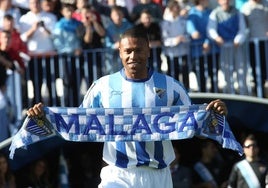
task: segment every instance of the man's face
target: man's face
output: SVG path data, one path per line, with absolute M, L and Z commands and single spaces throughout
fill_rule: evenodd
M 72 18 L 73 8 L 69 7 L 64 7 L 61 12 L 63 16 L 67 19 L 71 19 Z
M 1 47 L 0 47 L 2 51 L 6 51 L 8 48 L 10 41 L 10 35 L 4 32 L 0 33 L 0 35 Z
M 30 0 L 29 2 L 29 6 L 30 10 L 34 13 L 39 13 L 41 9 L 41 8 L 39 0 Z
M 230 0 L 218 0 L 219 5 L 221 6 L 223 10 L 228 10 L 230 5 Z
M 111 18 L 112 22 L 113 21 L 115 25 L 121 25 L 121 24 L 123 20 L 123 13 L 120 11 L 112 10 L 111 15 L 110 14 Z
M 151 16 L 150 15 L 146 13 L 142 13 L 140 17 L 140 20 L 142 24 L 146 27 L 149 27 L 151 23 Z
M 134 79 L 143 79 L 147 78 L 147 60 L 149 56 L 150 52 L 149 44 L 143 39 L 141 38 L 133 38 L 127 37 L 122 39 L 121 40 L 119 46 L 119 52 L 123 65 L 125 69 L 125 73 L 127 77 L 127 78 Z
M 3 26 L 4 30 L 12 31 L 14 27 L 14 21 L 13 20 L 9 20 L 4 18 L 3 21 Z
M 244 146 L 244 152 L 247 158 L 248 157 L 254 158 L 258 157 L 259 148 L 258 147 L 256 142 L 252 140 L 245 140 L 244 144 L 243 148 Z

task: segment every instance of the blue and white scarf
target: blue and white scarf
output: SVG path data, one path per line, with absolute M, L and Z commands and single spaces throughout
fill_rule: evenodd
M 221 144 L 223 148 L 231 149 L 237 151 L 241 156 L 243 152 L 241 145 L 236 140 L 225 118 L 225 117 L 211 111 L 206 111 L 206 105 L 191 105 L 189 106 L 155 107 L 151 108 L 77 108 L 55 107 L 44 107 L 45 117 L 37 118 L 26 118 L 21 128 L 13 139 L 10 148 L 10 158 L 13 158 L 14 153 L 17 148 L 24 147 L 33 143 L 55 136 L 60 136 L 64 139 L 69 141 L 86 142 L 130 141 L 148 141 L 171 140 L 188 139 L 194 136 L 198 136 L 212 139 Z

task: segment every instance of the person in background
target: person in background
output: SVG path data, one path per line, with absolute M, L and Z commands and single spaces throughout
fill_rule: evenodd
M 111 7 L 111 12 L 110 17 L 112 22 L 105 28 L 106 32 L 105 43 L 105 47 L 109 49 L 110 51 L 106 53 L 107 59 L 105 63 L 106 63 L 106 72 L 108 73 L 112 73 L 117 71 L 121 69 L 121 64 L 120 60 L 118 56 L 118 52 L 120 35 L 121 34 L 125 31 L 133 26 L 132 23 L 131 23 L 124 18 L 124 15 L 120 6 L 115 6 Z
M 41 3 L 41 9 L 45 12 L 51 13 L 55 15 L 57 18 L 57 20 L 61 18 L 62 15 L 61 15 L 59 10 L 61 5 L 61 2 L 58 0 L 42 0 Z
M 79 31 L 83 26 L 83 24 L 72 17 L 72 15 L 74 11 L 74 5 L 70 4 L 62 4 L 61 10 L 62 18 L 56 22 L 55 27 L 53 30 L 53 43 L 55 47 L 58 54 L 66 54 L 79 56 L 82 52 L 81 37 Z
M 244 139 L 243 143 L 244 159 L 234 164 L 234 165 L 230 174 L 228 182 L 228 188 L 248 188 L 254 187 L 259 188 L 263 188 L 268 186 L 268 166 L 267 161 L 260 157 L 260 149 L 258 146 L 257 140 L 255 136 L 252 134 L 250 134 Z
M 9 56 L 12 60 L 17 62 L 19 65 L 20 66 L 19 73 L 24 74 L 25 70 L 25 59 L 24 61 L 20 54 L 23 53 L 28 54 L 28 51 L 26 43 L 22 41 L 20 37 L 20 33 L 18 31 L 14 26 L 14 20 L 12 16 L 10 15 L 5 15 L 4 17 L 3 24 L 3 28 L 11 33 L 11 39 L 8 47 L 7 52 Z
M 102 38 L 104 38 L 106 33 L 101 21 L 98 21 L 97 17 L 93 10 L 92 11 L 92 6 L 88 5 L 81 8 L 81 23 L 82 21 L 84 28 L 83 26 L 82 37 L 83 35 L 82 44 L 82 48 L 85 49 L 101 48 L 103 47 L 102 42 Z
M 152 19 L 151 13 L 146 9 L 144 9 L 141 13 L 140 15 L 139 22 L 136 26 L 141 29 L 144 29 L 145 31 L 148 35 L 150 48 L 151 48 L 150 53 L 149 62 L 150 66 L 155 68 L 157 71 L 161 71 L 161 63 L 162 41 L 161 28 L 158 22 L 153 22 Z
M 83 75 L 86 80 L 86 83 L 90 83 L 95 79 L 99 78 L 102 73 L 103 66 L 102 65 L 102 53 L 98 51 L 89 51 L 88 53 L 88 50 L 101 49 L 103 48 L 103 42 L 102 42 L 105 37 L 106 33 L 101 21 L 98 21 L 96 15 L 92 9 L 92 5 L 86 5 L 88 6 L 84 6 L 81 10 L 81 21 L 83 24 L 83 26 L 80 32 L 81 32 L 82 49 L 85 50 L 87 57 L 89 63 L 87 68 L 88 72 L 84 69 Z M 96 64 L 97 70 L 96 72 L 91 68 L 94 63 Z M 94 78 L 95 75 L 98 78 Z M 86 92 L 86 87 L 84 91 Z M 85 58 L 85 55 L 82 57 Z M 83 60 L 84 64 L 85 60 Z
M 1 131 L 0 134 L 0 142 L 1 142 L 10 137 L 10 132 L 9 127 L 10 123 L 8 113 L 8 108 L 6 92 L 7 82 L 6 84 L 7 80 L 8 74 L 7 76 L 6 68 L 3 64 L 1 60 L 3 58 L 0 54 L 0 116 L 2 124 L 1 122 L 0 126 Z
M 1 120 L 0 127 L 0 142 L 10 137 L 11 133 L 10 132 L 10 128 L 12 121 L 12 114 L 10 113 L 11 107 L 9 99 L 7 95 L 8 80 L 8 76 L 7 71 L 10 70 L 14 71 L 15 70 L 15 66 L 13 62 L 9 56 L 8 55 L 7 51 L 9 44 L 11 35 L 9 31 L 4 30 L 0 32 L 0 83 L 0 116 Z
M 132 22 L 128 9 L 124 6 L 121 6 L 117 4 L 117 0 L 108 0 L 106 4 L 101 3 L 96 0 L 92 0 L 92 4 L 96 10 L 97 11 L 101 14 L 102 22 L 104 23 L 104 27 L 107 27 L 111 22 L 110 18 L 111 12 L 111 10 L 113 6 L 117 6 L 120 7 L 123 13 L 124 17 L 128 22 Z
M 186 21 L 185 17 L 180 16 L 180 6 L 176 0 L 170 0 L 168 3 L 167 8 L 169 8 L 172 14 L 171 18 L 167 20 L 164 19 L 161 24 L 162 37 L 163 43 L 163 52 L 167 59 L 167 74 L 170 75 L 176 79 L 178 79 L 183 82 L 186 89 L 189 89 L 189 77 L 188 73 L 189 68 L 188 61 L 188 56 L 190 52 L 190 38 L 187 32 L 186 27 Z
M 37 160 L 32 162 L 29 166 L 28 173 L 23 174 L 22 178 L 21 179 L 20 186 L 24 187 L 41 188 L 51 188 L 53 187 L 53 183 L 50 178 L 50 169 L 46 160 L 47 159 L 40 158 L 42 159 L 37 159 Z
M 182 151 L 178 149 L 180 148 L 174 145 L 175 159 L 170 165 L 171 175 L 172 173 L 173 188 L 191 188 L 192 186 L 192 173 L 190 168 L 189 167 L 182 164 L 181 157 Z
M 257 61 L 256 61 L 258 56 L 260 57 L 259 61 L 260 65 L 261 81 L 260 86 L 262 89 L 262 93 L 260 93 L 264 98 L 268 93 L 265 93 L 265 84 L 267 84 L 268 80 L 267 63 L 266 61 L 267 51 L 264 50 L 267 49 L 268 29 L 268 1 L 262 0 L 248 0 L 240 9 L 243 14 L 245 17 L 246 22 L 249 33 L 249 52 L 250 64 L 252 69 L 252 73 L 254 81 L 254 83 L 257 83 L 257 66 L 256 68 Z M 256 44 L 256 49 L 258 49 L 258 54 L 256 54 L 255 50 L 255 46 Z M 254 92 L 257 93 L 257 88 L 255 85 Z M 257 39 L 258 43 L 259 44 L 257 44 L 253 41 Z
M 16 181 L 15 176 L 9 167 L 8 160 L 5 154 L 4 153 L 0 153 L 0 187 L 3 188 L 16 188 Z
M 94 82 L 84 97 L 84 99 L 80 106 L 82 108 L 129 108 L 136 107 L 140 108 L 160 106 L 165 106 L 169 107 L 175 105 L 190 105 L 191 101 L 189 95 L 180 82 L 166 75 L 157 72 L 148 67 L 147 61 L 149 57 L 150 50 L 148 37 L 144 30 L 139 30 L 134 27 L 127 30 L 120 36 L 119 43 L 119 55 L 122 61 L 124 68 L 113 74 L 107 75 L 100 78 Z M 141 142 L 137 141 L 121 142 L 104 142 L 103 153 L 103 159 L 108 165 L 102 168 L 101 173 L 101 182 L 98 186 L 103 188 L 114 187 L 118 188 L 123 187 L 143 187 L 154 188 L 158 187 L 165 188 L 173 188 L 172 181 L 169 165 L 175 158 L 172 142 L 169 140 L 164 141 L 159 141 Z M 206 109 L 214 109 L 218 114 L 227 115 L 227 107 L 223 101 L 218 99 L 210 102 Z M 28 109 L 27 114 L 30 117 L 34 117 L 44 115 L 43 107 L 43 103 L 39 103 Z M 159 88 L 163 92 L 160 96 L 158 91 L 154 88 Z
M 4 16 L 8 14 L 12 16 L 14 20 L 14 25 L 16 29 L 19 29 L 19 20 L 21 16 L 21 14 L 20 9 L 19 9 L 12 5 L 12 0 L 1 0 L 0 3 L 0 29 L 3 29 L 3 22 Z
M 211 51 L 211 42 L 207 35 L 207 31 L 206 30 L 210 14 L 212 10 L 208 8 L 209 2 L 208 0 L 195 0 L 194 5 L 189 11 L 187 21 L 187 31 L 191 38 L 191 51 L 192 65 L 194 66 L 194 70 L 196 74 L 200 81 L 199 84 L 199 90 L 202 92 L 208 92 L 207 84 L 208 76 L 210 77 L 211 92 L 215 90 L 215 86 L 214 81 L 215 75 L 213 72 L 213 57 Z M 205 67 L 209 70 L 205 74 Z M 218 66 L 216 62 L 216 69 L 218 71 Z M 215 57 L 216 60 L 219 57 Z
M 193 187 L 196 188 L 208 187 L 213 188 L 222 187 L 226 187 L 226 182 L 225 175 L 223 174 L 224 170 L 222 169 L 226 166 L 224 166 L 224 162 L 221 155 L 220 154 L 216 144 L 213 140 L 207 139 L 205 139 L 200 141 L 200 157 L 197 161 L 193 166 Z
M 156 22 L 161 22 L 163 18 L 163 14 L 162 7 L 155 3 L 151 0 L 140 0 L 140 3 L 136 4 L 133 8 L 131 13 L 130 14 L 132 21 L 134 24 L 138 20 L 142 11 L 142 10 L 147 9 L 150 13 L 152 17 L 152 20 Z
M 191 1 L 190 3 L 188 0 L 176 0 L 178 3 L 180 7 L 180 16 L 187 18 L 189 10 L 191 9 L 193 5 Z M 172 14 L 170 9 L 167 7 L 165 7 L 163 15 L 163 19 L 170 19 L 172 18 Z
M 83 23 L 73 18 L 72 15 L 75 9 L 74 5 L 64 3 L 61 7 L 61 14 L 64 16 L 57 22 L 53 31 L 53 42 L 60 59 L 62 60 L 63 64 L 63 69 L 64 73 L 63 77 L 64 93 L 65 100 L 71 102 L 77 103 L 78 97 L 78 92 L 80 87 L 77 82 L 76 77 L 72 76 L 74 74 L 75 66 L 76 66 L 75 61 L 80 57 L 83 52 L 82 45 L 82 35 L 81 31 L 83 30 Z M 67 99 L 71 96 L 70 100 Z M 67 104 L 68 106 L 73 104 Z
M 52 32 L 58 18 L 52 13 L 43 11 L 41 8 L 41 0 L 29 0 L 29 10 L 26 14 L 22 15 L 19 22 L 20 24 L 20 30 L 19 30 L 22 41 L 26 43 L 29 54 L 31 56 L 31 60 L 29 62 L 29 83 L 32 83 L 33 87 L 34 95 L 31 101 L 37 100 L 38 102 L 41 98 L 43 102 L 50 103 L 51 99 L 49 99 L 49 93 L 51 93 L 51 87 L 46 84 L 51 82 L 51 73 L 48 66 L 44 67 L 41 62 L 45 62 L 47 66 L 50 64 L 49 59 L 51 55 L 55 55 L 56 53 L 52 38 Z M 37 83 L 40 87 L 35 87 Z M 45 75 L 45 80 L 43 79 L 43 75 Z
M 248 93 L 246 76 L 248 72 L 248 65 L 246 61 L 245 50 L 245 43 L 247 36 L 247 31 L 246 26 L 245 19 L 242 13 L 237 10 L 231 3 L 231 0 L 218 0 L 218 7 L 214 8 L 209 16 L 209 22 L 208 20 L 207 30 L 208 36 L 212 41 L 216 43 L 217 50 L 215 48 L 215 53 L 220 52 L 220 58 L 219 62 L 220 64 L 219 68 L 223 73 L 226 84 L 223 90 L 224 92 L 235 93 L 234 83 L 237 82 L 238 84 L 238 89 L 242 95 Z
M 91 8 L 91 12 L 95 14 L 96 20 L 99 22 L 101 22 L 101 18 L 100 13 L 101 13 L 103 12 L 96 10 L 98 11 L 96 11 L 94 6 L 86 0 L 77 0 L 76 3 L 76 8 L 72 15 L 72 17 L 79 21 L 81 21 L 82 17 L 82 11 L 83 7 L 89 7 Z
M 29 5 L 30 11 L 20 17 L 20 31 L 22 40 L 26 43 L 27 43 L 27 47 L 30 53 L 35 55 L 47 53 L 52 53 L 52 55 L 55 51 L 55 50 L 52 39 L 52 35 L 51 35 L 56 23 L 57 19 L 55 15 L 51 13 L 42 11 L 40 3 L 40 0 L 31 0 L 29 1 Z

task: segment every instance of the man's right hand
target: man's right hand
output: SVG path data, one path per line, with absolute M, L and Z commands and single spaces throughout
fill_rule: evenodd
M 43 106 L 43 104 L 41 103 L 37 103 L 39 104 L 36 104 L 31 108 L 28 109 L 27 114 L 30 118 L 31 117 L 38 116 L 39 117 L 44 115 Z

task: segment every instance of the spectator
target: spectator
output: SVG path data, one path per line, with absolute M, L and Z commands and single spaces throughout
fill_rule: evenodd
M 266 81 L 268 81 L 267 70 L 267 65 L 266 58 L 267 54 L 265 50 L 268 47 L 264 48 L 267 44 L 268 32 L 268 1 L 260 0 L 247 0 L 249 1 L 245 2 L 241 9 L 241 11 L 244 15 L 246 20 L 247 26 L 249 30 L 249 37 L 250 43 L 249 52 L 250 62 L 252 69 L 254 83 L 258 83 L 256 74 L 257 68 L 256 66 L 257 62 L 257 56 L 259 55 L 260 59 L 259 58 L 260 67 L 258 67 L 260 70 L 261 76 L 261 83 L 259 83 L 259 85 L 262 89 L 262 93 L 258 93 L 264 97 L 265 97 L 264 86 Z M 255 53 L 255 45 L 258 50 L 259 54 Z M 254 42 L 255 39 L 259 40 L 257 45 Z M 254 92 L 257 93 L 257 87 L 255 84 L 255 87 Z
M 235 7 L 230 4 L 230 0 L 218 0 L 219 6 L 212 11 L 209 17 L 209 21 L 207 27 L 208 36 L 215 42 L 220 49 L 220 69 L 223 71 L 226 85 L 223 92 L 235 93 L 234 86 L 235 81 L 239 82 L 238 83 L 238 88 L 241 94 L 248 94 L 247 84 L 247 80 L 243 78 L 245 78 L 248 71 L 248 67 L 245 58 L 245 46 L 243 45 L 247 37 L 245 21 L 244 17 Z
M 97 21 L 100 22 L 101 22 L 101 18 L 100 13 L 104 13 L 101 11 L 95 10 L 95 7 L 90 5 L 89 1 L 85 0 L 77 0 L 76 3 L 76 8 L 74 12 L 73 13 L 72 17 L 79 21 L 81 21 L 82 17 L 82 11 L 83 7 L 90 7 L 92 13 L 94 13 Z M 93 0 L 92 4 L 94 2 Z
M 16 8 L 17 7 L 12 6 L 12 0 L 1 0 L 0 3 L 0 29 L 3 29 L 3 22 L 4 16 L 8 14 L 12 16 L 14 20 L 15 27 L 18 29 L 19 29 L 19 20 L 21 16 L 21 14 L 20 9 Z
M 187 18 L 188 14 L 188 12 L 191 8 L 193 6 L 192 3 L 187 0 L 176 0 L 178 3 L 180 7 L 180 16 Z M 164 10 L 163 17 L 163 19 L 170 19 L 172 18 L 172 14 L 170 9 L 167 6 Z
M 3 188 L 16 188 L 16 184 L 15 177 L 12 171 L 10 170 L 7 157 L 2 153 L 0 153 L 0 187 Z
M 211 140 L 207 139 L 200 141 L 200 158 L 193 166 L 193 187 L 199 188 L 200 187 L 209 187 L 213 188 L 222 187 L 226 187 L 226 181 L 222 173 L 223 171 L 224 163 L 215 142 Z
M 10 123 L 8 113 L 8 106 L 7 102 L 6 89 L 7 85 L 6 84 L 8 75 L 7 75 L 5 66 L 3 66 L 2 58 L 3 58 L 1 54 L 0 57 L 0 116 L 1 120 L 0 129 L 1 129 L 0 136 L 0 142 L 1 142 L 10 137 L 10 132 L 9 127 Z
M 86 5 L 88 6 L 84 6 L 81 10 L 81 23 L 82 21 L 84 28 L 83 26 L 82 37 L 83 35 L 82 45 L 83 49 L 101 48 L 103 47 L 102 42 L 102 38 L 105 37 L 105 30 L 101 22 L 97 20 L 96 14 L 95 14 L 90 5 Z
M 71 101 L 75 103 L 77 102 L 78 98 L 79 84 L 77 84 L 76 77 L 72 76 L 74 74 L 75 66 L 75 62 L 77 58 L 79 58 L 83 51 L 82 50 L 81 32 L 80 32 L 83 28 L 83 23 L 71 17 L 74 11 L 74 6 L 71 4 L 62 4 L 61 12 L 63 16 L 56 24 L 53 33 L 53 39 L 54 45 L 58 53 L 64 62 L 63 66 L 64 70 L 63 80 L 64 84 L 64 94 L 66 102 L 70 100 L 67 99 L 70 97 Z M 73 104 L 67 104 L 68 106 Z M 68 93 L 68 96 L 65 94 Z
M 254 187 L 259 188 L 263 187 L 263 188 L 268 186 L 268 168 L 267 161 L 264 161 L 260 156 L 260 149 L 258 146 L 257 140 L 253 134 L 251 134 L 247 136 L 243 142 L 243 147 L 245 158 L 235 164 L 234 165 L 228 181 L 228 187 L 233 188 L 243 188 Z
M 33 57 L 29 63 L 29 73 L 30 81 L 35 82 L 33 85 L 41 85 L 38 88 L 34 87 L 34 95 L 32 100 L 38 100 L 42 99 L 46 104 L 49 104 L 49 93 L 51 93 L 51 88 L 46 85 L 46 83 L 51 81 L 51 73 L 48 66 L 42 68 L 42 61 L 49 65 L 49 56 L 56 54 L 52 39 L 52 32 L 54 27 L 57 20 L 56 16 L 53 14 L 48 12 L 42 11 L 41 7 L 40 0 L 29 0 L 29 6 L 30 10 L 20 18 L 20 27 L 21 39 L 27 44 L 27 48 L 29 53 Z
M 61 12 L 63 16 L 56 24 L 54 29 L 53 32 L 53 39 L 54 45 L 56 49 L 59 54 L 66 54 L 79 55 L 82 53 L 81 36 L 79 35 L 79 31 L 82 27 L 82 23 L 71 17 L 74 11 L 74 6 L 70 4 L 62 4 Z
M 163 12 L 161 6 L 160 6 L 152 1 L 153 0 L 140 0 L 140 3 L 136 4 L 133 8 L 132 13 L 131 11 L 131 16 L 132 22 L 136 22 L 139 18 L 142 11 L 142 10 L 146 9 L 151 13 L 153 21 L 159 22 L 162 21 L 163 16 Z
M 35 161 L 30 164 L 28 173 L 23 174 L 22 182 L 20 182 L 20 185 L 23 187 L 43 188 L 52 188 L 53 183 L 52 182 L 50 179 L 50 174 L 49 169 L 50 171 L 47 161 L 44 159 L 39 159 Z
M 181 156 L 182 152 L 175 146 L 174 145 L 175 159 L 170 165 L 171 175 L 172 173 L 173 188 L 191 188 L 192 186 L 192 174 L 191 169 L 183 164 L 182 165 Z
M 0 115 L 1 119 L 0 130 L 0 142 L 10 137 L 10 125 L 11 121 L 10 112 L 9 114 L 10 107 L 9 100 L 6 94 L 7 86 L 7 78 L 8 80 L 7 70 L 10 69 L 14 70 L 16 68 L 15 67 L 12 61 L 9 57 L 7 53 L 8 46 L 10 41 L 10 32 L 3 30 L 5 31 L 0 32 Z
M 162 41 L 161 28 L 158 22 L 154 22 L 152 21 L 152 17 L 149 11 L 145 9 L 141 12 L 139 20 L 139 24 L 137 24 L 137 27 L 141 29 L 144 29 L 145 31 L 148 35 L 150 48 L 152 49 L 150 51 L 149 64 L 152 68 L 154 64 L 156 67 L 154 67 L 157 71 L 161 71 L 161 59 L 162 45 Z
M 192 65 L 194 66 L 194 70 L 198 78 L 199 82 L 199 90 L 202 92 L 208 92 L 207 84 L 208 76 L 210 77 L 211 91 L 215 91 L 215 83 L 218 81 L 214 79 L 215 75 L 213 71 L 213 57 L 211 51 L 211 43 L 207 35 L 206 29 L 211 11 L 208 7 L 208 0 L 194 0 L 195 5 L 190 9 L 187 21 L 187 31 L 191 38 L 191 51 Z M 215 67 L 218 71 L 218 66 L 215 62 L 216 67 Z M 207 67 L 208 72 L 205 72 L 205 67 Z
M 180 8 L 178 2 L 174 0 L 170 0 L 167 6 L 171 11 L 173 17 L 169 20 L 163 20 L 162 24 L 161 24 L 163 44 L 164 44 L 164 53 L 167 58 L 168 69 L 167 73 L 173 77 L 182 81 L 187 90 L 189 87 L 188 62 L 189 48 L 189 44 L 190 40 L 186 30 L 186 19 L 180 16 Z
M 82 32 L 81 37 L 82 35 L 82 48 L 87 51 L 89 49 L 94 49 L 103 48 L 103 44 L 102 40 L 104 39 L 105 35 L 105 30 L 101 22 L 98 21 L 96 15 L 92 9 L 93 8 L 89 5 L 85 6 L 81 9 L 81 20 L 83 24 Z M 94 51 L 95 52 L 90 52 L 86 54 L 87 56 L 88 65 L 87 70 L 89 71 L 84 70 L 84 75 L 86 79 L 86 83 L 91 83 L 94 79 L 98 79 L 95 77 L 100 77 L 102 73 L 102 52 Z M 91 64 L 96 65 L 97 69 L 96 75 L 95 76 L 93 71 L 95 71 L 91 68 L 92 66 L 93 65 Z M 85 58 L 85 54 L 84 57 L 82 58 Z
M 54 14 L 42 11 L 40 4 L 40 0 L 29 0 L 29 5 L 30 11 L 29 11 L 20 18 L 20 31 L 22 40 L 27 43 L 27 46 L 30 53 L 33 54 L 51 53 L 55 50 L 53 45 L 51 33 L 54 27 L 57 20 L 56 16 Z
M 110 17 L 112 22 L 111 23 L 105 30 L 106 30 L 105 45 L 108 49 L 110 49 L 109 53 L 107 53 L 106 70 L 107 73 L 111 73 L 120 70 L 121 66 L 121 62 L 118 56 L 118 51 L 120 34 L 121 34 L 126 30 L 133 26 L 132 25 L 132 24 L 125 19 L 124 20 L 124 15 L 120 6 L 113 6 L 111 10 L 111 14 Z M 111 66 L 111 62 L 113 63 Z
M 132 22 L 130 17 L 128 9 L 124 6 L 122 6 L 118 5 L 116 0 L 108 0 L 107 3 L 108 4 L 103 4 L 97 1 L 98 0 L 93 0 L 92 3 L 92 4 L 96 10 L 97 11 L 101 14 L 102 20 L 104 22 L 104 26 L 107 27 L 111 22 L 110 18 L 111 12 L 111 10 L 113 6 L 117 6 L 120 7 L 123 13 L 125 20 L 126 18 L 128 22 Z
M 56 15 L 58 21 L 58 19 L 62 17 L 61 16 L 59 9 L 60 9 L 60 6 L 61 4 L 59 0 L 42 0 L 41 3 L 41 9 L 45 12 L 51 13 L 55 15 Z
M 8 48 L 7 52 L 9 56 L 13 61 L 17 61 L 20 66 L 20 73 L 24 73 L 25 69 L 25 63 L 23 59 L 21 58 L 20 54 L 21 52 L 27 54 L 28 54 L 28 50 L 26 44 L 22 41 L 20 37 L 20 33 L 18 31 L 14 26 L 14 20 L 12 16 L 10 15 L 5 15 L 4 17 L 3 24 L 3 28 L 11 33 L 11 39 Z

